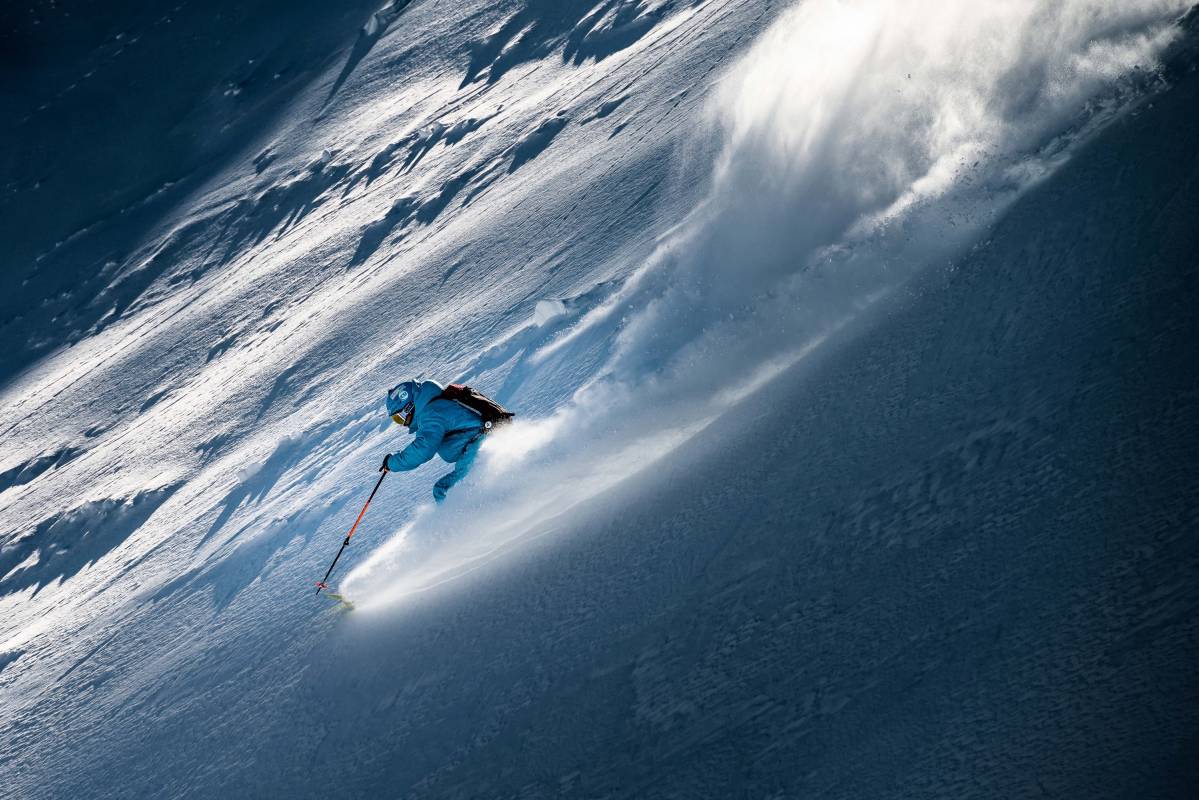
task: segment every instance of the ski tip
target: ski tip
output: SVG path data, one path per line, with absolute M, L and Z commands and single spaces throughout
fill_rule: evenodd
M 326 591 L 325 596 L 332 600 L 336 601 L 338 603 L 346 610 L 353 610 L 354 606 L 352 601 L 340 594 L 332 592 Z

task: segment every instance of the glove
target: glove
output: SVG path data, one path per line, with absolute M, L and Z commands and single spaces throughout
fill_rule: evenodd
M 389 471 L 388 460 L 392 454 L 386 454 L 383 460 L 382 465 L 379 470 L 381 472 L 385 472 Z

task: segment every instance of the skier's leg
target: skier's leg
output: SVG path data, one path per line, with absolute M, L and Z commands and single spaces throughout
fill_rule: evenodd
M 434 499 L 437 503 L 443 502 L 449 489 L 457 482 L 457 469 L 443 476 L 435 482 L 432 492 Z
M 441 477 L 433 486 L 433 495 L 436 502 L 440 503 L 444 500 L 449 489 L 464 479 L 471 468 L 481 445 L 481 441 L 477 441 L 469 445 L 455 464 L 454 470 Z

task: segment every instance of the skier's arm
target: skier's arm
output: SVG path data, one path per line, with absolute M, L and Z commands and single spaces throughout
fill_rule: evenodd
M 434 417 L 421 421 L 420 428 L 414 440 L 400 452 L 389 456 L 387 460 L 387 468 L 392 471 L 404 471 L 414 469 L 434 457 L 444 437 L 444 425 L 441 420 Z

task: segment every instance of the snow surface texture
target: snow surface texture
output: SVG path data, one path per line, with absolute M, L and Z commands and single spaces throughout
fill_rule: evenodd
M 1196 20 L 1184 1 L 1020 0 L 978 8 L 935 2 L 433 2 L 263 4 L 122 10 L 84 36 L 69 21 L 13 95 L 4 199 L 14 262 L 4 277 L 0 407 L 0 780 L 13 797 L 267 796 L 432 797 L 1189 797 L 1195 784 L 1199 581 L 1195 320 L 1199 203 Z M 427 500 L 436 468 L 387 477 L 334 579 L 357 607 L 348 615 L 312 592 L 400 433 L 382 414 L 382 389 L 415 374 L 471 382 L 519 413 L 518 423 L 488 439 L 476 474 L 436 510 Z M 102 105 L 137 101 L 130 76 L 146 88 L 146 113 L 123 119 Z

